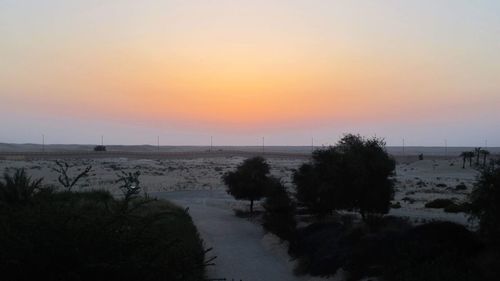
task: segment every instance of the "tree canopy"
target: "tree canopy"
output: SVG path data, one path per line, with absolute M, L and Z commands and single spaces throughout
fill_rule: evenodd
M 254 157 L 245 160 L 242 164 L 239 165 L 235 171 L 228 172 L 223 175 L 223 181 L 227 188 L 227 192 L 237 199 L 240 200 L 250 200 L 250 212 L 253 212 L 253 204 L 255 200 L 260 200 L 265 194 L 266 188 L 270 183 L 271 178 L 269 174 L 270 168 L 265 159 L 261 157 Z
M 314 151 L 311 163 L 304 164 L 294 173 L 293 180 L 297 189 L 296 199 L 308 206 L 312 210 L 320 214 L 339 209 L 358 210 L 363 218 L 369 213 L 387 213 L 390 207 L 390 203 L 394 193 L 394 183 L 391 178 L 395 168 L 395 160 L 389 156 L 385 149 L 385 143 L 382 139 L 376 138 L 366 139 L 358 135 L 348 134 L 343 137 L 336 145 L 328 148 Z

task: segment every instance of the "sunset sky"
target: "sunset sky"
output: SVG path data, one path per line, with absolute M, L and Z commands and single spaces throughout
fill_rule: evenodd
M 48 143 L 98 143 L 102 134 L 107 144 L 155 144 L 158 135 L 163 145 L 206 145 L 213 135 L 215 145 L 259 145 L 264 135 L 267 145 L 309 145 L 313 137 L 317 145 L 333 143 L 345 132 L 385 137 L 389 145 L 400 145 L 404 137 L 407 145 L 443 145 L 445 138 L 450 146 L 483 146 L 487 139 L 489 146 L 500 146 L 500 1 L 441 0 L 389 1 L 364 1 L 222 0 L 176 1 L 74 0 L 46 1 L 0 0 L 0 142 L 38 143 L 44 133 Z

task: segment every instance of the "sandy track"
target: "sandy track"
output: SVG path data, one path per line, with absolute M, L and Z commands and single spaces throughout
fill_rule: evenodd
M 216 266 L 208 269 L 208 278 L 227 278 L 227 280 L 260 281 L 283 281 L 306 280 L 302 278 L 294 276 L 287 258 L 276 254 L 266 248 L 262 241 L 264 233 L 260 226 L 247 220 L 236 217 L 231 209 L 230 205 L 236 202 L 222 191 L 182 191 L 180 192 L 165 192 L 152 194 L 160 198 L 168 199 L 184 207 L 189 207 L 189 212 L 201 235 L 205 242 L 205 247 L 211 247 L 215 249 L 209 254 L 217 256 Z

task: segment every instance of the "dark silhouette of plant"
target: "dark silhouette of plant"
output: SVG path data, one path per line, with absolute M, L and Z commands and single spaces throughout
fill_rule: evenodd
M 312 163 L 304 164 L 294 174 L 293 179 L 297 189 L 297 199 L 312 210 L 322 213 L 337 209 L 358 210 L 364 220 L 368 214 L 383 214 L 389 211 L 394 192 L 394 183 L 391 178 L 395 168 L 395 160 L 389 156 L 385 149 L 385 142 L 377 138 L 365 139 L 358 135 L 347 134 L 335 146 L 314 151 Z
M 94 147 L 94 151 L 99 152 L 105 152 L 106 150 L 106 146 L 102 145 L 98 145 Z
M 469 160 L 469 165 L 471 168 L 472 164 L 472 159 L 474 158 L 475 154 L 475 152 L 473 151 L 465 151 L 460 154 L 461 157 L 463 157 L 463 168 L 465 168 L 465 164 L 466 160 Z
M 483 167 L 486 167 L 486 162 L 487 158 L 490 154 L 491 153 L 487 150 L 483 150 L 485 149 L 481 150 L 480 152 L 483 157 Z
M 481 147 L 478 147 L 474 149 L 474 153 L 476 158 L 476 163 L 474 163 L 478 166 L 479 166 L 479 162 L 480 156 L 482 152 L 482 151 Z
M 57 281 L 62 280 L 98 280 L 121 281 L 144 280 L 200 281 L 204 279 L 204 268 L 212 263 L 212 258 L 206 259 L 202 241 L 187 211 L 163 200 L 147 200 L 141 197 L 132 197 L 126 205 L 123 199 L 116 199 L 108 191 L 96 191 L 74 192 L 66 190 L 59 193 L 52 189 L 39 188 L 41 180 L 32 181 L 24 172 L 19 171 L 12 176 L 6 176 L 6 182 L 0 182 L 0 270 L 3 280 L 16 280 L 20 281 L 37 280 Z M 18 197 L 24 200 L 29 197 L 29 204 L 5 205 L 4 198 L 12 202 L 12 196 L 3 196 L 15 190 Z
M 124 193 L 125 201 L 127 201 L 131 198 L 139 194 L 141 190 L 139 177 L 141 173 L 140 174 L 140 171 L 133 172 L 135 173 L 121 171 L 121 173 L 117 174 L 118 180 L 117 178 L 116 183 L 122 183 L 119 187 L 122 191 Z
M 263 216 L 263 226 L 265 230 L 275 234 L 282 239 L 287 240 L 293 240 L 296 228 L 295 213 L 295 207 L 286 190 L 285 186 L 277 178 L 272 178 L 263 205 L 265 212 Z
M 25 169 L 17 169 L 12 177 L 9 173 L 4 173 L 3 177 L 3 181 L 0 181 L 0 202 L 11 204 L 22 204 L 26 203 L 31 199 L 35 192 L 41 188 L 42 178 L 34 180 L 29 176 L 26 173 Z
M 463 158 L 463 164 L 462 168 L 465 169 L 465 166 L 468 155 L 468 152 L 465 151 L 461 153 L 460 156 L 461 157 Z
M 227 187 L 227 192 L 238 200 L 250 200 L 250 213 L 253 213 L 254 200 L 260 200 L 265 195 L 265 191 L 270 182 L 269 170 L 270 170 L 269 166 L 263 157 L 254 157 L 245 160 L 242 164 L 239 165 L 235 171 L 225 173 L 222 178 L 224 183 Z
M 488 241 L 493 242 L 496 246 L 500 246 L 500 167 L 500 163 L 493 163 L 483 168 L 479 177 L 470 195 L 470 210 L 473 217 L 478 218 L 480 222 L 480 231 Z
M 71 168 L 67 162 L 59 161 L 55 161 L 57 167 L 56 167 L 52 169 L 58 173 L 59 173 L 58 180 L 59 183 L 70 192 L 72 189 L 81 178 L 86 177 L 87 177 L 92 168 L 92 166 L 88 166 L 74 178 L 71 178 L 68 174 L 69 169 Z

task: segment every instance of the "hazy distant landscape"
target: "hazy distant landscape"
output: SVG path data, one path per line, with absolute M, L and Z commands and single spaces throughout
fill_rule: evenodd
M 84 281 L 88 280 L 125 281 L 500 281 L 500 1 L 484 0 L 353 0 L 241 0 L 103 0 L 0 0 L 0 281 Z

